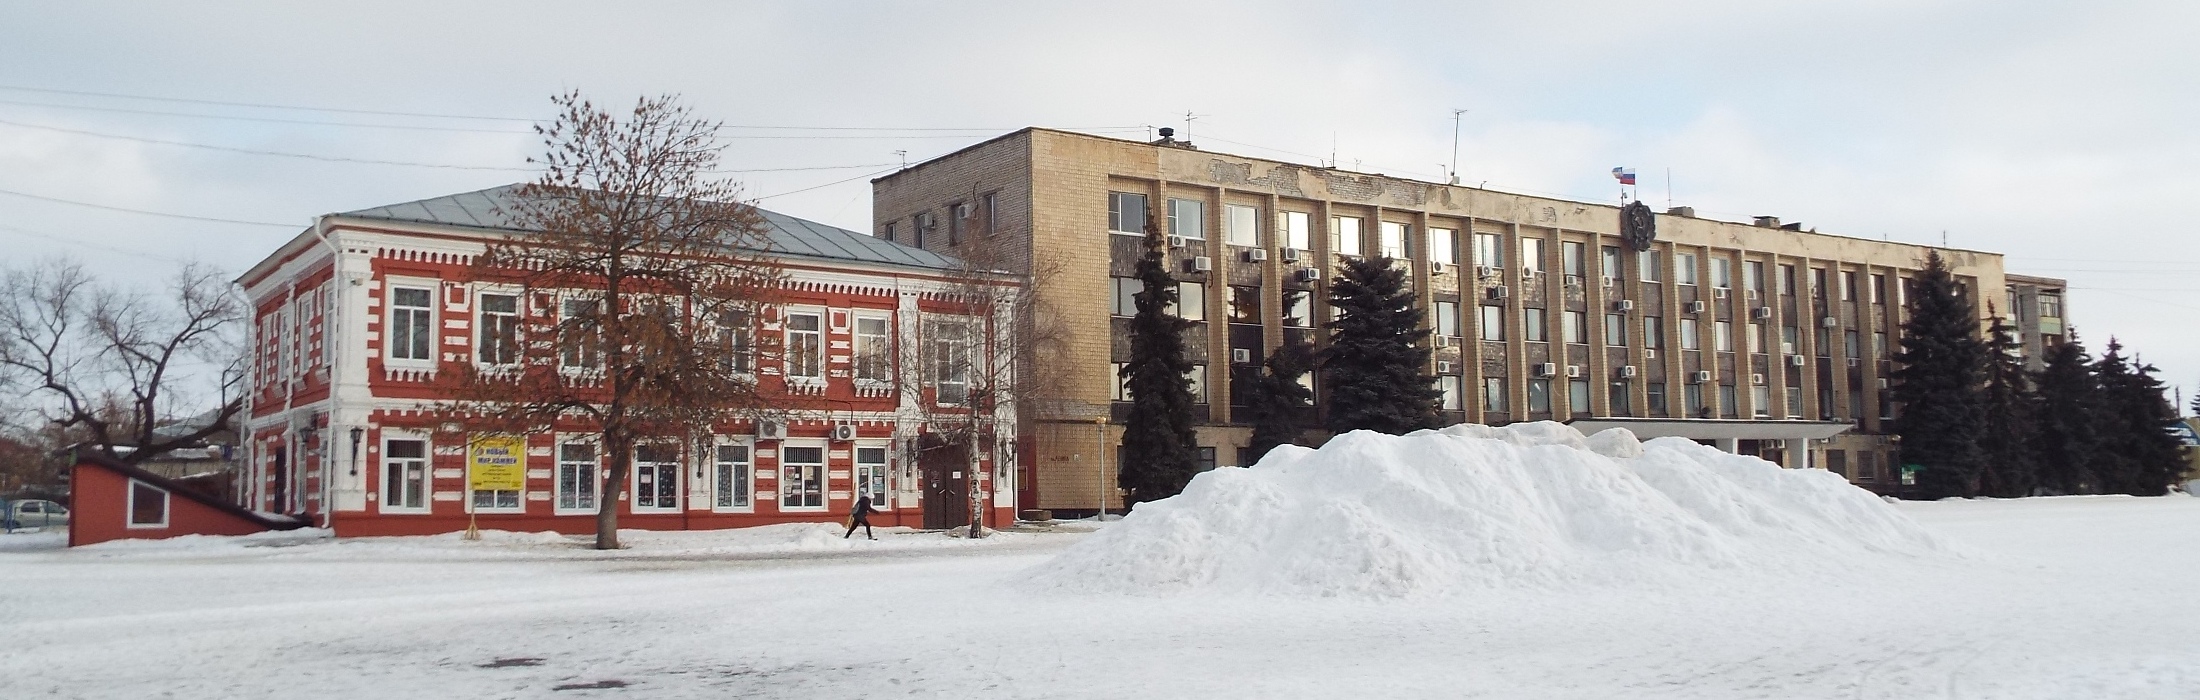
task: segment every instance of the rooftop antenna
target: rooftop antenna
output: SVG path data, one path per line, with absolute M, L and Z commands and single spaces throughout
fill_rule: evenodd
M 1454 108 L 1452 112 L 1454 117 L 1454 139 L 1452 157 L 1448 175 L 1449 184 L 1456 185 L 1460 184 L 1458 174 L 1457 165 L 1460 141 L 1460 133 L 1462 117 L 1468 110 Z
M 1673 207 L 1672 184 L 1672 169 L 1668 166 L 1666 169 L 1666 189 L 1668 209 L 1670 211 Z
M 1338 162 L 1337 151 L 1337 133 L 1333 130 L 1332 139 L 1332 150 L 1330 154 L 1328 167 L 1333 169 L 1337 167 Z
M 1941 233 L 1941 247 L 1946 249 L 1949 245 L 1949 236 L 1947 230 L 1943 229 Z
M 1192 122 L 1201 117 L 1210 115 L 1197 115 L 1188 110 L 1185 114 L 1184 142 L 1190 143 L 1192 134 Z
M 895 150 L 891 151 L 901 159 L 901 169 L 906 170 L 908 166 L 907 159 L 907 150 Z

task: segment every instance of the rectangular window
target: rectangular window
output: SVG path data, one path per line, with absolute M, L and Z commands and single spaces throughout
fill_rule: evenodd
M 1712 287 L 1722 289 L 1732 289 L 1732 277 L 1731 260 L 1723 256 L 1711 257 Z
M 478 313 L 476 321 L 478 329 L 478 341 L 476 361 L 482 364 L 505 366 L 519 364 L 517 330 L 519 322 L 517 296 L 510 294 L 493 294 L 483 293 L 477 300 Z
M 1831 357 L 1832 347 L 1830 329 L 1821 326 L 1814 329 L 1814 337 L 1816 353 L 1821 358 Z
M 1811 287 L 1810 291 L 1813 298 L 1821 300 L 1825 299 L 1827 295 L 1827 270 L 1822 268 L 1810 268 Z
M 1614 246 L 1603 246 L 1601 250 L 1601 276 L 1617 281 L 1626 279 L 1624 275 L 1625 266 L 1622 261 L 1621 248 Z
M 823 337 L 822 317 L 819 313 L 791 312 L 786 315 L 785 361 L 787 377 L 794 379 L 823 379 Z
M 1591 382 L 1585 379 L 1573 379 L 1568 382 L 1569 392 L 1569 413 L 1588 413 L 1591 409 L 1591 398 L 1592 386 Z
M 635 512 L 677 510 L 679 506 L 680 469 L 678 451 L 674 446 L 661 445 L 638 445 L 634 448 L 632 508 Z
M 1459 263 L 1458 256 L 1458 236 L 1456 230 L 1442 228 L 1430 228 L 1428 240 L 1429 252 L 1429 261 L 1434 262 L 1455 265 Z
M 1847 454 L 1845 450 L 1829 449 L 1825 453 L 1826 468 L 1833 473 L 1846 477 L 1850 476 L 1847 464 Z
M 1737 397 L 1737 388 L 1731 384 L 1720 384 L 1719 389 L 1720 414 L 1724 418 L 1734 418 L 1739 417 L 1739 405 Z
M 720 361 L 724 370 L 745 374 L 754 372 L 754 326 L 751 313 L 748 309 L 736 308 L 720 311 L 711 331 L 716 334 L 716 342 L 724 354 Z
M 1662 417 L 1667 415 L 1666 384 L 1661 382 L 1646 383 L 1646 409 L 1650 417 Z
M 781 473 L 780 480 L 782 510 L 811 509 L 823 509 L 825 505 L 824 449 L 820 447 L 792 446 L 781 446 Z
M 1796 273 L 1795 265 L 1783 264 L 1778 266 L 1778 293 L 1783 296 L 1791 296 L 1795 295 Z
M 881 238 L 890 241 L 897 241 L 897 226 L 893 223 L 887 223 L 878 235 Z
M 1284 313 L 1281 321 L 1283 326 L 1294 328 L 1309 328 L 1313 326 L 1313 311 L 1310 293 L 1288 293 L 1284 294 Z
M 1540 273 L 1544 268 L 1544 261 L 1546 254 L 1546 241 L 1539 238 L 1531 238 L 1523 237 L 1521 241 L 1521 269 Z
M 600 302 L 593 299 L 570 298 L 560 301 L 560 366 L 567 368 L 595 368 L 601 366 Z
M 1702 384 L 1698 383 L 1684 384 L 1684 408 L 1686 412 L 1686 417 L 1699 418 L 1709 418 L 1709 408 L 1706 403 Z
M 1696 285 L 1698 280 L 1696 254 L 1691 252 L 1675 252 L 1674 261 L 1675 283 L 1692 286 Z
M 593 512 L 598 508 L 597 496 L 599 485 L 598 471 L 599 467 L 595 443 L 589 442 L 564 442 L 558 446 L 555 504 L 558 511 Z
M 936 223 L 934 215 L 930 212 L 919 212 L 913 216 L 913 245 L 920 248 L 926 246 L 927 236 L 936 229 Z
M 1844 348 L 1845 352 L 1844 357 L 1851 358 L 1862 358 L 1861 354 L 1860 335 L 1858 331 L 1852 329 L 1844 331 Z
M 1229 245 L 1250 246 L 1256 247 L 1260 245 L 1256 226 L 1258 211 L 1255 207 L 1239 205 L 1225 205 L 1225 213 L 1224 224 L 1226 228 L 1226 240 Z
M 1434 326 L 1437 336 L 1456 337 L 1460 336 L 1459 327 L 1458 303 L 1448 301 L 1437 301 L 1433 303 L 1434 313 Z
M 1623 314 L 1614 313 L 1604 315 L 1604 343 L 1609 347 L 1625 347 L 1627 343 L 1626 333 L 1627 325 Z
M 855 378 L 860 381 L 886 382 L 891 380 L 892 356 L 891 335 L 889 331 L 889 320 L 885 317 L 859 316 L 854 321 L 853 356 Z
M 1664 349 L 1662 318 L 1655 316 L 1645 316 L 1643 324 L 1643 348 L 1651 350 Z
M 428 450 L 426 440 L 390 438 L 383 441 L 383 465 L 384 487 L 380 495 L 381 511 L 386 512 L 426 512 L 429 500 Z
M 1186 321 L 1206 321 L 1207 304 L 1205 283 L 1197 282 L 1179 282 L 1179 304 L 1169 310 Z
M 1662 282 L 1664 269 L 1659 251 L 1653 250 L 1637 252 L 1641 281 L 1653 283 Z
M 1143 288 L 1140 280 L 1134 277 L 1111 277 L 1111 315 L 1119 317 L 1129 317 L 1137 315 L 1136 296 Z
M 1131 394 L 1129 386 L 1130 376 L 1128 372 L 1128 362 L 1112 362 L 1111 367 L 1115 379 L 1112 396 L 1113 401 L 1131 401 Z
M 1732 352 L 1734 348 L 1730 321 L 1717 321 L 1713 323 L 1714 329 L 1714 350 L 1720 352 Z
M 1111 233 L 1134 235 L 1143 235 L 1148 218 L 1146 211 L 1148 198 L 1144 194 L 1117 192 L 1109 192 L 1108 226 Z
M 969 203 L 955 203 L 948 207 L 948 223 L 949 227 L 948 244 L 953 247 L 961 244 L 966 230 L 971 221 L 972 212 Z
M 1818 420 L 1833 420 L 1837 418 L 1836 408 L 1834 398 L 1834 390 L 1829 386 L 1819 386 Z
M 1546 322 L 1545 309 L 1529 307 L 1523 309 L 1524 331 L 1524 340 L 1531 342 L 1544 342 L 1548 341 Z
M 1572 344 L 1588 344 L 1588 336 L 1584 312 L 1567 310 L 1562 312 L 1562 337 L 1564 342 Z
M 389 358 L 397 360 L 432 361 L 436 358 L 433 353 L 434 328 L 431 290 L 420 288 L 392 287 L 389 329 Z
M 163 489 L 133 479 L 129 481 L 130 488 L 127 507 L 129 515 L 127 526 L 131 528 L 160 528 L 168 526 L 169 492 Z
M 2062 299 L 2060 295 L 2043 293 L 2038 296 L 2039 310 L 2039 315 L 2044 318 L 2062 318 Z
M 1291 249 L 1304 251 L 1311 250 L 1310 241 L 1310 214 L 1303 212 L 1285 212 L 1283 216 L 1284 236 L 1283 247 Z
M 942 319 L 931 324 L 932 353 L 934 362 L 935 400 L 938 405 L 961 405 L 969 400 L 972 358 L 971 329 L 966 321 Z
M 1361 218 L 1338 216 L 1332 218 L 1332 228 L 1336 253 L 1353 256 L 1357 256 L 1363 254 L 1361 223 Z
M 1448 375 L 1437 376 L 1437 389 L 1439 389 L 1441 410 L 1453 411 L 1462 409 L 1461 384 L 1462 378 L 1456 375 Z
M 1885 274 L 1871 274 L 1870 301 L 1873 305 L 1881 305 L 1885 304 L 1887 279 Z
M 1700 350 L 1700 340 L 1698 330 L 1697 321 L 1689 318 L 1683 318 L 1678 321 L 1679 342 L 1681 350 Z
M 1781 354 L 1799 354 L 1800 349 L 1799 342 L 1799 328 L 1792 326 L 1783 326 L 1781 330 Z
M 1261 324 L 1261 303 L 1259 287 L 1249 286 L 1226 286 L 1228 297 L 1226 305 L 1230 323 L 1249 324 Z
M 1841 289 L 1839 298 L 1843 301 L 1854 301 L 1857 284 L 1857 273 L 1852 271 L 1843 271 L 1840 276 Z
M 1752 354 L 1761 354 L 1765 352 L 1764 343 L 1764 325 L 1752 322 L 1746 325 L 1745 340 L 1748 352 Z
M 1851 389 L 1848 393 L 1848 403 L 1845 417 L 1851 420 L 1860 421 L 1864 412 L 1863 408 L 1864 404 L 1862 389 Z
M 1528 393 L 1528 405 L 1527 410 L 1531 413 L 1547 413 L 1551 412 L 1550 380 L 1542 378 L 1529 379 L 1527 387 Z
M 748 458 L 748 445 L 719 445 L 713 464 L 713 479 L 711 483 L 711 506 L 725 512 L 730 508 L 748 508 L 748 494 L 750 490 L 750 471 L 752 464 Z
M 1178 199 L 1169 199 L 1168 213 L 1170 234 L 1191 239 L 1205 240 L 1204 202 L 1198 200 Z
M 1858 451 L 1856 455 L 1856 466 L 1857 478 L 1861 481 L 1876 481 L 1878 477 L 1878 456 L 1876 452 Z
M 1493 268 L 1504 268 L 1504 259 L 1502 241 L 1500 234 L 1477 233 L 1473 235 L 1474 247 L 1474 261 L 1476 265 Z
M 1609 414 L 1615 416 L 1632 416 L 1630 385 L 1624 381 L 1611 381 L 1608 386 L 1608 396 Z
M 1507 411 L 1507 394 L 1503 377 L 1484 377 L 1483 382 L 1482 401 L 1484 411 L 1502 413 Z
M 1766 418 L 1770 416 L 1770 408 L 1771 400 L 1770 387 L 1766 385 L 1752 385 L 1752 413 L 1755 418 Z
M 1878 360 L 1884 360 L 1889 359 L 1887 336 L 1886 332 L 1875 331 L 1873 334 L 1873 359 Z
M 1479 336 L 1482 341 L 1505 341 L 1503 307 L 1485 305 L 1479 307 Z
M 876 446 L 868 447 L 860 446 L 855 449 L 855 481 L 859 496 L 870 495 L 874 507 L 883 510 L 890 508 L 889 472 L 886 446 Z
M 1743 283 L 1746 291 L 1761 293 L 1764 289 L 1764 267 L 1762 261 L 1744 261 Z
M 1804 393 L 1800 386 L 1789 385 L 1786 389 L 1786 412 L 1785 417 L 1791 419 L 1800 419 L 1804 417 Z
M 1383 221 L 1379 222 L 1380 256 L 1396 259 L 1402 259 L 1406 257 L 1406 240 L 1411 226 L 1400 223 Z
M 1578 242 L 1566 241 L 1561 243 L 1562 259 L 1562 274 L 1576 278 L 1584 277 L 1586 273 L 1585 244 Z
M 986 193 L 981 197 L 982 207 L 982 231 L 985 235 L 990 236 L 998 232 L 997 226 L 1000 219 L 997 193 Z
M 1191 369 L 1186 375 L 1188 390 L 1195 404 L 1208 404 L 1206 385 L 1206 365 L 1192 365 Z

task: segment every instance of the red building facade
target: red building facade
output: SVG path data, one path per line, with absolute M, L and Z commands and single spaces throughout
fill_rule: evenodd
M 472 363 L 494 361 L 489 330 L 557 312 L 508 288 L 473 280 L 470 267 L 492 239 L 523 234 L 500 214 L 513 186 L 325 216 L 239 279 L 257 313 L 242 505 L 256 510 L 301 516 L 345 536 L 441 533 L 465 529 L 470 518 L 486 529 L 591 533 L 600 503 L 616 502 L 622 528 L 707 529 L 806 521 L 842 522 L 860 494 L 872 494 L 879 526 L 949 527 L 966 522 L 973 506 L 990 526 L 1014 517 L 1014 405 L 1003 400 L 975 417 L 991 427 L 987 448 L 943 450 L 931 427 L 947 415 L 966 425 L 972 409 L 958 405 L 958 369 L 921 367 L 919 350 L 954 343 L 956 353 L 986 353 L 995 329 L 1009 327 L 1005 309 L 971 310 L 954 293 L 973 282 L 952 258 L 767 211 L 769 256 L 785 270 L 785 285 L 754 322 L 753 333 L 777 334 L 787 356 L 752 368 L 756 386 L 773 404 L 762 412 L 712 426 L 707 434 L 667 435 L 638 445 L 621 492 L 604 492 L 608 464 L 592 425 L 577 421 L 524 437 L 524 489 L 469 490 L 466 452 L 471 436 L 439 408 L 456 399 L 454 379 Z M 1006 278 L 984 278 L 984 284 L 1014 284 Z

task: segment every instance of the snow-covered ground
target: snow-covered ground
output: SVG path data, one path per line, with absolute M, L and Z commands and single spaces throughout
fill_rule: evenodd
M 330 541 L 293 536 L 106 545 L 56 551 L 58 532 L 0 537 L 0 696 L 96 698 L 497 697 L 1145 697 L 2194 698 L 2200 686 L 2200 498 L 2093 498 L 1901 504 L 1920 525 L 1974 552 L 1961 561 L 1854 579 L 1801 580 L 1770 589 L 1606 590 L 1592 596 L 1491 592 L 1427 599 L 1076 595 L 1030 591 L 1006 582 L 1089 534 L 1011 534 L 976 542 L 882 530 L 879 542 L 837 541 L 819 527 L 790 526 L 735 533 L 636 533 L 632 549 L 604 557 L 563 538 L 497 534 L 477 544 L 449 537 Z

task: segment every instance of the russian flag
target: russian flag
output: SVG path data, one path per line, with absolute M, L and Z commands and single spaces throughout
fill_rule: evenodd
M 1636 173 L 1633 168 L 1616 167 L 1612 169 L 1612 175 L 1624 185 L 1636 185 Z

